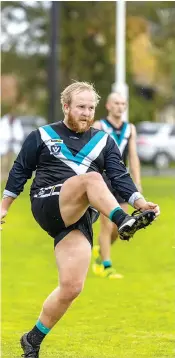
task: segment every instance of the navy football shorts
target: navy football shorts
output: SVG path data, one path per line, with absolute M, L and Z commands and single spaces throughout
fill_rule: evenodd
M 65 225 L 63 220 L 61 216 L 59 205 L 59 195 L 52 195 L 47 196 L 43 193 L 37 197 L 33 197 L 31 200 L 31 207 L 33 215 L 35 219 L 44 231 L 45 230 L 54 240 L 54 248 L 59 241 L 60 241 L 70 232 L 77 229 L 83 233 L 91 245 L 93 247 L 93 235 L 92 224 L 97 217 L 97 214 L 95 213 L 93 208 L 89 208 L 81 218 L 75 223 L 67 227 Z

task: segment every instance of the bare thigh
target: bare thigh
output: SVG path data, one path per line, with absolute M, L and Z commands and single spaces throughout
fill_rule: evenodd
M 60 192 L 59 199 L 59 203 L 61 215 L 64 222 L 66 226 L 69 226 L 78 221 L 84 214 L 88 208 L 89 207 L 89 203 L 86 192 L 84 186 L 84 175 L 79 175 L 68 179 L 63 185 Z
M 83 284 L 86 277 L 91 257 L 91 245 L 82 233 L 78 230 L 74 230 L 69 233 L 66 237 L 57 244 L 55 248 L 55 252 L 56 260 L 59 272 L 60 286 L 65 285 L 71 285 L 69 284 L 80 286 Z

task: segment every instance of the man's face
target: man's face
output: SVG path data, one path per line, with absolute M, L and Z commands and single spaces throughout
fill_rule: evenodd
M 65 110 L 65 122 L 68 124 L 69 128 L 76 132 L 80 132 L 78 133 L 84 132 L 88 130 L 92 124 L 94 120 L 95 110 L 95 96 L 93 92 L 91 91 L 86 90 L 79 92 L 75 92 L 72 94 L 72 98 L 71 102 L 69 106 L 65 104 L 64 108 Z
M 112 93 L 109 97 L 109 98 L 106 104 L 106 107 L 110 115 L 115 118 L 121 118 L 122 115 L 126 109 L 126 101 L 121 95 L 116 93 Z

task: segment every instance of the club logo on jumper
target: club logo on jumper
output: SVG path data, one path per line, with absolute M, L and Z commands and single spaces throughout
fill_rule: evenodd
M 58 154 L 60 152 L 61 148 L 61 146 L 56 144 L 54 146 L 53 144 L 50 148 L 51 152 L 51 154 Z

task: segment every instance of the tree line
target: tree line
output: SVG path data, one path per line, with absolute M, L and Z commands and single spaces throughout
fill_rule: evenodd
M 130 120 L 135 123 L 145 120 L 154 120 L 156 111 L 160 110 L 167 104 L 173 101 L 175 86 L 175 33 L 174 20 L 175 10 L 171 1 L 161 2 L 134 1 L 127 2 L 126 37 L 126 75 L 130 93 L 129 108 Z M 110 91 L 115 80 L 114 76 L 115 64 L 115 33 L 116 29 L 115 8 L 115 2 L 111 1 L 60 1 L 58 48 L 58 71 L 59 93 L 71 80 L 90 81 L 94 84 L 101 97 L 96 116 L 97 119 L 105 115 L 105 100 Z M 2 103 L 2 114 L 8 111 L 20 112 L 35 113 L 47 117 L 48 111 L 48 68 L 50 27 L 50 10 L 51 2 L 42 2 L 4 1 L 2 5 L 2 32 L 3 36 L 2 47 L 2 75 L 14 75 L 17 83 L 17 96 L 11 104 L 10 98 Z

